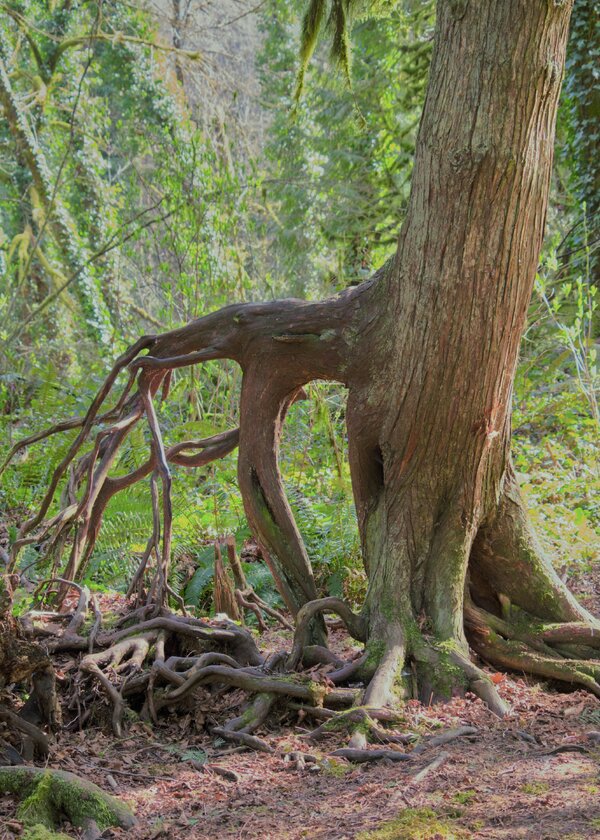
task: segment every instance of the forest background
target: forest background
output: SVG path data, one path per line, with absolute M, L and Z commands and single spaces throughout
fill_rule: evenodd
M 330 65 L 325 47 L 319 48 L 307 73 L 303 97 L 295 103 L 301 4 L 293 0 L 120 3 L 27 0 L 0 4 L 0 99 L 6 118 L 0 124 L 0 462 L 16 440 L 66 417 L 84 413 L 111 360 L 142 333 L 167 330 L 233 301 L 267 300 L 286 296 L 319 299 L 370 276 L 393 251 L 409 192 L 412 157 L 432 44 L 433 3 L 408 1 L 390 5 L 382 19 L 359 21 L 354 28 L 351 83 Z M 599 251 L 600 42 L 597 3 L 576 0 L 558 123 L 556 157 L 546 238 L 522 349 L 515 396 L 513 459 L 538 532 L 559 570 L 578 589 L 595 584 L 600 528 L 599 376 L 597 359 Z M 365 589 L 345 445 L 344 402 L 341 386 L 317 382 L 291 410 L 284 434 L 281 464 L 287 491 L 322 591 L 361 604 Z M 240 551 L 250 538 L 237 488 L 235 453 L 196 472 L 174 469 L 173 587 L 187 603 L 211 610 L 215 538 L 234 535 Z M 161 409 L 165 437 L 169 444 L 235 427 L 241 376 L 233 362 L 214 362 L 175 373 L 170 400 Z M 149 487 L 135 485 L 112 500 L 84 578 L 96 588 L 126 588 L 153 525 Z M 26 512 L 33 510 L 72 437 L 70 432 L 28 449 L 6 470 L 0 490 L 1 546 L 7 548 Z M 128 436 L 116 472 L 128 472 L 146 460 L 149 445 L 148 431 L 141 426 Z M 244 571 L 259 594 L 275 603 L 278 597 L 267 569 L 250 551 Z M 45 575 L 34 544 L 21 553 L 20 565 L 34 578 Z

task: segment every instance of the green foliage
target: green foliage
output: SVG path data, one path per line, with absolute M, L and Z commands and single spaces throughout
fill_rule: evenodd
M 351 91 L 333 77 L 322 50 L 317 49 L 304 96 L 297 105 L 293 124 L 284 105 L 293 103 L 294 65 L 297 41 L 293 10 L 286 4 L 273 4 L 260 61 L 266 106 L 271 110 L 273 121 L 266 150 L 269 176 L 263 183 L 264 216 L 259 229 L 277 244 L 269 268 L 272 273 L 290 278 L 293 293 L 316 298 L 366 278 L 389 257 L 404 214 L 409 193 L 415 137 L 423 101 L 431 48 L 433 3 L 427 2 L 410 11 L 394 4 L 384 4 L 377 19 L 360 19 L 353 28 L 353 83 Z
M 230 293 L 243 297 L 248 282 L 239 253 L 231 246 L 243 207 L 240 179 L 219 162 L 207 138 L 198 131 L 163 71 L 150 14 L 133 6 L 114 3 L 94 4 L 54 5 L 28 0 L 3 17 L 0 27 L 0 56 L 7 71 L 3 102 L 12 106 L 17 117 L 0 125 L 2 205 L 0 209 L 0 259 L 3 263 L 0 284 L 0 336 L 14 349 L 20 340 L 46 352 L 49 342 L 57 344 L 48 356 L 60 369 L 75 375 L 96 357 L 98 336 L 116 352 L 140 331 L 140 322 L 168 326 L 175 320 L 186 320 L 226 301 Z M 5 359 L 5 367 L 29 380 L 32 372 L 19 353 Z M 96 332 L 86 330 L 91 318 Z
M 598 4 L 593 0 L 575 0 L 571 22 L 571 29 L 566 61 L 566 69 L 559 115 L 559 135 L 562 141 L 559 152 L 567 167 L 568 177 L 579 203 L 585 202 L 597 230 L 600 223 L 598 216 L 600 209 L 600 163 L 598 157 L 598 147 L 600 140 L 600 87 L 598 83 L 598 68 L 600 64 L 600 22 Z
M 593 331 L 598 306 L 597 291 L 589 270 L 589 260 L 574 263 L 561 255 L 562 236 L 558 232 L 548 243 L 537 278 L 529 325 L 522 347 L 522 360 L 517 375 L 514 420 L 514 460 L 528 504 L 530 515 L 543 542 L 559 563 L 561 569 L 588 568 L 596 559 L 600 531 L 600 449 L 600 416 L 598 412 L 598 399 L 600 384 Z M 586 242 L 584 217 L 581 224 Z
M 193 558 L 193 563 L 195 570 L 185 587 L 183 594 L 185 604 L 196 607 L 208 612 L 212 606 L 215 549 L 213 543 L 200 549 Z M 242 566 L 248 585 L 253 588 L 257 595 L 270 605 L 276 607 L 281 607 L 282 603 L 280 597 L 275 588 L 271 574 L 267 567 L 260 562 L 242 562 Z M 226 554 L 226 548 L 223 544 L 222 551 L 224 557 Z M 252 621 L 252 617 L 248 615 L 248 620 Z
M 196 570 L 185 588 L 184 597 L 184 603 L 196 606 L 207 606 L 206 601 L 206 597 L 211 595 L 211 587 L 214 576 L 214 561 L 215 551 L 214 546 L 210 546 L 198 553 L 195 559 Z
M 339 596 L 348 594 L 354 599 L 362 593 L 364 579 L 355 573 L 361 566 L 361 555 L 347 457 L 344 418 L 346 392 L 338 386 L 314 382 L 308 390 L 309 399 L 295 404 L 290 410 L 283 440 L 281 462 L 288 497 L 297 523 L 304 540 L 320 586 L 326 591 Z M 351 584 L 346 594 L 346 582 Z

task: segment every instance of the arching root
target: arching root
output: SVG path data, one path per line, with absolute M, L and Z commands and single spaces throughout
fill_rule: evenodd
M 305 604 L 297 614 L 296 625 L 291 653 L 287 659 L 286 666 L 288 670 L 295 670 L 302 660 L 303 652 L 310 642 L 310 633 L 311 623 L 315 616 L 328 612 L 332 612 L 338 615 L 345 624 L 351 636 L 359 641 L 366 642 L 367 627 L 362 617 L 354 613 L 346 602 L 338 598 L 329 597 L 311 601 Z

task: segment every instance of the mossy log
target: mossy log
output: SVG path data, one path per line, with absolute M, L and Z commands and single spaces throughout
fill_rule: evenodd
M 95 784 L 66 771 L 29 767 L 0 767 L 0 793 L 10 793 L 22 798 L 16 814 L 27 828 L 39 825 L 51 830 L 58 827 L 63 818 L 78 828 L 84 828 L 93 820 L 101 831 L 110 827 L 132 828 L 137 822 L 129 806 L 103 791 Z

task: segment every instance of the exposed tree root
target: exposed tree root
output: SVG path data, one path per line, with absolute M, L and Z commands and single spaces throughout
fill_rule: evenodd
M 41 757 L 44 758 L 48 755 L 50 746 L 48 738 L 44 732 L 36 726 L 18 715 L 14 712 L 0 705 L 0 721 L 7 723 L 12 731 L 16 731 L 22 734 L 33 746 Z M 25 744 L 20 751 L 25 759 L 32 760 L 34 756 L 33 750 L 29 750 Z
M 376 749 L 372 750 L 355 748 L 347 747 L 349 748 L 341 748 L 336 750 L 331 753 L 332 756 L 343 758 L 353 763 L 368 763 L 382 760 L 399 761 L 405 761 L 410 760 L 411 756 L 409 754 L 394 750 Z
M 275 752 L 274 748 L 270 746 L 267 742 L 257 737 L 241 731 L 233 731 L 229 729 L 220 727 L 216 727 L 212 729 L 212 734 L 225 740 L 240 744 L 254 750 L 271 754 Z
M 343 620 L 351 636 L 360 641 L 366 641 L 366 626 L 362 618 L 354 613 L 349 606 L 339 598 L 329 597 L 308 602 L 301 609 L 298 614 L 292 649 L 286 664 L 288 669 L 293 670 L 300 664 L 305 648 L 309 645 L 311 623 L 315 616 L 327 612 L 334 612 Z
M 526 672 L 544 678 L 581 686 L 600 698 L 600 660 L 590 659 L 589 654 L 594 656 L 599 628 L 581 623 L 552 624 L 548 625 L 519 611 L 514 620 L 494 616 L 470 603 L 465 609 L 465 622 L 472 646 L 484 660 L 511 670 Z M 564 654 L 564 645 L 571 645 L 570 653 L 578 653 L 581 658 L 576 659 Z

